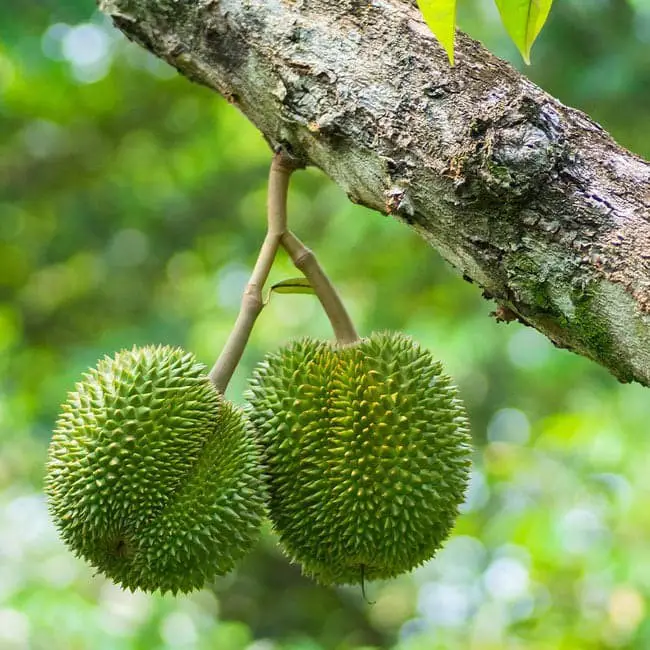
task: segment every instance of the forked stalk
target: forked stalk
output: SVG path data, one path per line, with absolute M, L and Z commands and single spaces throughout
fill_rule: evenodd
M 285 153 L 281 151 L 274 154 L 269 175 L 267 198 L 267 233 L 248 283 L 243 293 L 240 310 L 234 326 L 220 355 L 209 374 L 210 379 L 220 393 L 224 393 L 242 356 L 256 320 L 264 305 L 262 290 L 269 274 L 279 247 L 281 238 L 286 229 L 286 210 L 289 179 L 296 167 Z
M 243 294 L 240 310 L 234 326 L 220 355 L 209 374 L 210 379 L 220 393 L 224 393 L 242 356 L 256 320 L 264 306 L 262 291 L 280 246 L 286 250 L 295 265 L 309 281 L 331 323 L 335 336 L 340 344 L 355 343 L 359 338 L 351 319 L 337 292 L 312 251 L 303 244 L 287 227 L 287 197 L 290 178 L 296 166 L 287 154 L 281 151 L 274 155 L 270 170 L 267 197 L 267 232 L 251 276 Z

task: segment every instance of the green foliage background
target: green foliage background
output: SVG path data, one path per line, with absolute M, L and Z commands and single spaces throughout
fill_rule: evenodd
M 339 286 L 362 332 L 399 327 L 430 347 L 456 378 L 468 407 L 477 446 L 473 484 L 455 535 L 434 561 L 402 579 L 368 586 L 373 605 L 365 604 L 358 589 L 324 589 L 306 580 L 281 557 L 270 534 L 239 570 L 189 598 L 124 593 L 97 575 L 63 547 L 49 521 L 41 491 L 44 458 L 58 406 L 81 373 L 102 355 L 136 343 L 166 343 L 186 346 L 209 365 L 217 354 L 236 315 L 240 292 L 263 234 L 264 189 L 270 152 L 259 134 L 230 106 L 203 88 L 195 87 L 124 39 L 96 12 L 91 0 L 33 1 L 0 4 L 0 649 L 91 649 L 345 650 L 354 648 L 443 649 L 650 648 L 650 486 L 647 388 L 620 385 L 595 364 L 556 349 L 534 331 L 516 324 L 498 325 L 488 315 L 492 307 L 404 225 L 349 204 L 341 192 L 314 169 L 296 175 L 289 202 L 293 227 L 315 250 Z M 585 110 L 633 151 L 650 158 L 650 7 L 645 0 L 557 1 L 526 74 L 565 102 Z M 327 324 L 310 296 L 276 296 L 264 312 L 230 394 L 240 402 L 248 373 L 265 352 L 300 334 L 329 336 Z M 459 6 L 461 26 L 518 66 L 520 58 L 504 31 L 492 2 L 466 1 Z M 284 257 L 272 279 L 295 275 Z

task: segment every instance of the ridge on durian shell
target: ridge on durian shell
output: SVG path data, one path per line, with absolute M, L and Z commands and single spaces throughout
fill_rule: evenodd
M 256 540 L 265 510 L 265 493 L 258 448 L 243 412 L 221 397 L 194 356 L 178 348 L 150 346 L 125 350 L 104 359 L 86 373 L 65 401 L 50 445 L 45 488 L 51 514 L 65 543 L 79 556 L 124 587 L 149 591 L 187 592 L 202 587 L 207 580 L 230 571 Z
M 249 414 L 260 439 L 270 490 L 270 516 L 281 543 L 291 559 L 301 564 L 304 573 L 324 584 L 356 584 L 365 580 L 391 578 L 410 570 L 431 558 L 452 530 L 468 483 L 471 449 L 467 418 L 454 386 L 431 355 L 403 334 L 379 333 L 346 346 L 302 338 L 267 356 L 254 372 L 249 392 Z

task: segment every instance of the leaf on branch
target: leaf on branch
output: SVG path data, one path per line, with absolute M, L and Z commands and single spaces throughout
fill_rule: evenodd
M 315 292 L 309 281 L 304 277 L 298 277 L 284 280 L 274 284 L 270 288 L 264 301 L 264 304 L 267 304 L 271 297 L 272 293 L 289 294 L 315 294 Z
M 456 15 L 456 0 L 417 0 L 421 12 L 427 24 L 436 38 L 447 53 L 449 58 L 450 64 L 454 66 L 454 46 Z
M 505 27 L 509 34 L 521 53 L 526 63 L 530 65 L 530 51 L 535 40 L 547 20 L 553 0 L 495 0 Z

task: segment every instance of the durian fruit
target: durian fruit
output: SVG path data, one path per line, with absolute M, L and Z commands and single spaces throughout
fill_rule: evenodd
M 243 412 L 221 397 L 193 355 L 172 347 L 143 347 L 117 353 L 113 358 L 106 357 L 84 376 L 63 406 L 49 450 L 46 484 L 50 512 L 65 542 L 73 551 L 116 582 L 132 590 L 186 592 L 202 587 L 208 579 L 227 573 L 252 546 L 266 512 L 266 494 L 257 443 Z
M 454 386 L 431 355 L 402 333 L 378 333 L 351 345 L 342 346 L 324 341 L 300 340 L 270 355 L 254 372 L 248 397 L 250 417 L 260 437 L 270 492 L 270 516 L 282 545 L 292 560 L 301 563 L 303 572 L 323 584 L 363 584 L 364 580 L 391 578 L 416 567 L 433 556 L 453 528 L 468 482 L 471 449 L 467 418 Z

